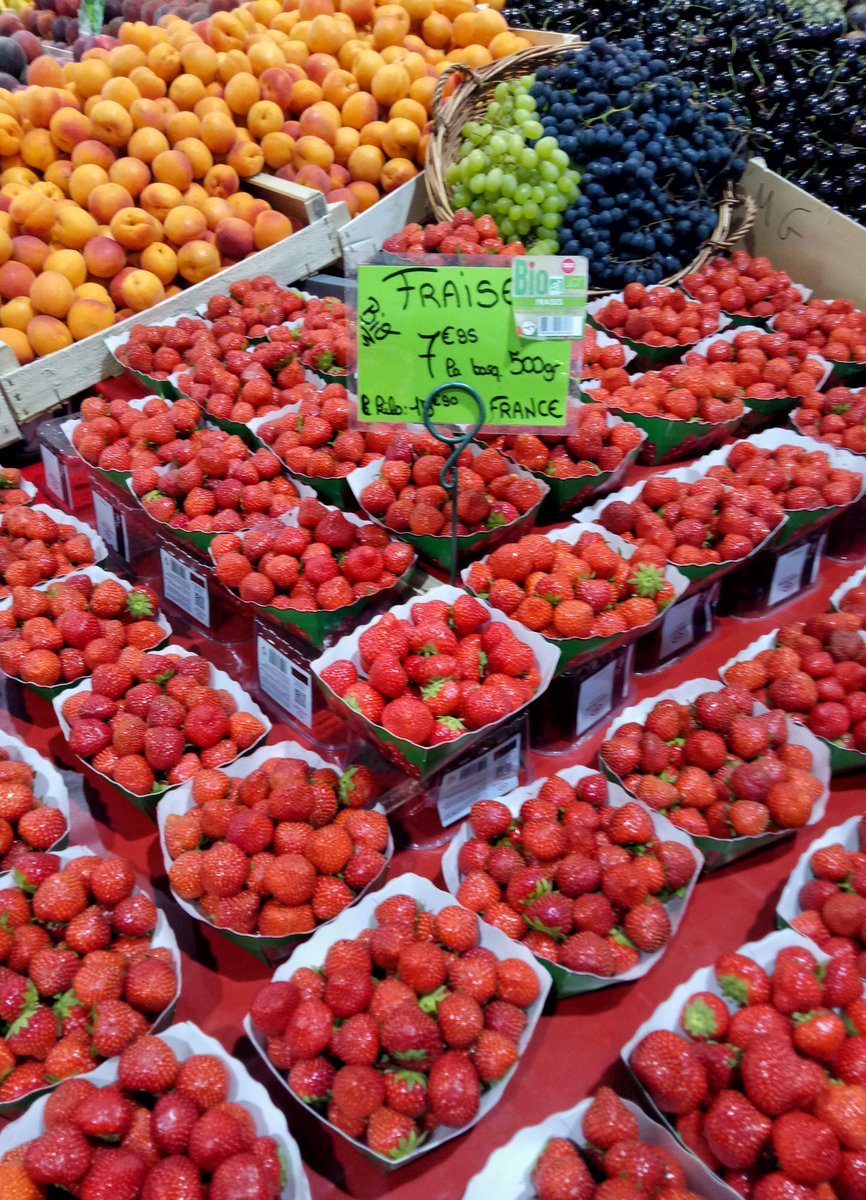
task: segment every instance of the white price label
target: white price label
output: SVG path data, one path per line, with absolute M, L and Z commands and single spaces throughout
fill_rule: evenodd
M 801 587 L 803 571 L 810 548 L 808 542 L 786 552 L 778 557 L 774 570 L 767 602 L 769 608 L 793 596 Z
M 257 659 L 259 683 L 262 691 L 284 711 L 297 720 L 306 728 L 311 728 L 313 717 L 313 687 L 311 674 L 296 664 L 287 656 L 273 646 L 259 634 L 257 638 Z
M 125 519 L 122 513 L 118 512 L 104 497 L 95 491 L 91 491 L 97 531 L 108 546 L 123 559 L 128 560 L 128 540 Z
M 58 456 L 43 444 L 40 449 L 45 478 L 45 488 L 65 506 L 70 506 L 70 496 L 66 468 Z
M 209 628 L 210 622 L 210 605 L 206 575 L 194 571 L 178 559 L 167 548 L 160 549 L 164 593 L 166 598 L 202 625 Z
M 575 735 L 580 736 L 608 715 L 612 709 L 617 663 L 615 659 L 580 683 Z
M 516 733 L 500 745 L 494 747 L 478 757 L 446 773 L 442 778 L 438 789 L 437 808 L 441 823 L 445 827 L 466 816 L 476 800 L 496 798 L 511 791 L 518 786 L 521 761 L 521 733 Z
M 663 661 L 674 654 L 685 649 L 694 638 L 694 619 L 698 606 L 702 603 L 703 594 L 698 594 L 674 605 L 662 621 L 659 658 Z

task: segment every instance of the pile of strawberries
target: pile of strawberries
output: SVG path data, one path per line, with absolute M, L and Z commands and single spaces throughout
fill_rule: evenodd
M 305 299 L 296 290 L 280 288 L 270 276 L 260 276 L 250 280 L 240 280 L 231 284 L 228 295 L 215 295 L 208 300 L 205 310 L 205 316 L 216 336 L 221 337 L 228 333 L 239 334 L 246 338 L 264 338 L 269 327 L 299 319 L 305 308 Z
M 93 565 L 95 560 L 94 548 L 87 535 L 78 531 L 73 525 L 54 519 L 49 513 L 25 506 L 19 506 L 0 513 L 0 597 L 8 596 L 12 587 L 30 586 L 67 575 L 77 568 Z
M 522 242 L 504 243 L 494 218 L 486 214 L 475 218 L 467 208 L 456 211 L 451 220 L 426 224 L 410 223 L 397 233 L 385 239 L 382 248 L 386 252 L 404 255 L 439 253 L 445 255 L 485 255 L 520 256 L 526 254 Z
M 636 448 L 641 441 L 641 432 L 634 426 L 626 422 L 611 424 L 603 405 L 584 404 L 576 411 L 574 431 L 566 435 L 539 435 L 524 433 L 488 439 L 488 443 L 524 468 L 559 479 L 579 478 L 612 472 L 621 464 L 625 456 Z
M 639 1081 L 674 1126 L 683 1143 L 740 1194 L 755 1197 L 833 1195 L 852 1200 L 862 1191 L 864 1145 L 866 1141 L 866 1097 L 863 1048 L 866 1043 L 862 982 L 853 955 L 844 955 L 820 964 L 804 942 L 780 949 L 770 971 L 743 953 L 725 953 L 714 963 L 715 984 L 685 1001 L 677 1031 L 665 1027 L 649 1032 L 632 1051 L 629 1065 Z
M 612 637 L 651 622 L 674 599 L 674 590 L 655 560 L 643 563 L 638 554 L 627 560 L 604 541 L 600 534 L 587 530 L 574 544 L 535 533 L 494 550 L 485 560 L 471 564 L 466 579 L 467 585 L 487 602 L 530 629 L 552 638 Z
M 866 363 L 866 313 L 856 309 L 853 301 L 844 299 L 828 300 L 813 298 L 805 304 L 779 314 L 773 321 L 774 330 L 788 334 L 792 339 L 804 341 L 812 351 L 831 361 Z
M 116 662 L 98 665 L 93 670 L 90 689 L 66 698 L 61 711 L 70 726 L 68 739 L 71 750 L 125 790 L 142 796 L 191 778 L 200 768 L 225 766 L 261 738 L 267 729 L 255 715 L 239 710 L 234 699 L 225 689 L 211 687 L 211 665 L 201 656 L 146 652 L 127 646 Z
M 852 389 L 842 386 L 836 386 L 823 393 L 805 397 L 793 414 L 794 424 L 801 433 L 858 454 L 866 454 L 866 389 Z
M 661 563 L 666 559 L 677 565 L 695 565 L 726 562 L 746 558 L 784 519 L 784 510 L 764 488 L 729 490 L 716 479 L 704 478 L 686 483 L 660 473 L 648 479 L 634 500 L 626 501 L 614 497 L 602 510 L 597 521 L 607 529 L 638 546 L 634 556 L 640 561 Z
M 295 331 L 290 331 L 301 365 L 318 373 L 346 377 L 356 362 L 356 314 L 336 297 L 311 297 L 306 303 L 300 327 Z
M 838 607 L 842 612 L 855 614 L 862 619 L 866 614 L 866 584 L 860 583 L 848 589 L 840 599 Z
M 12 508 L 29 504 L 31 498 L 23 487 L 23 479 L 20 469 L 11 467 L 0 467 L 0 513 Z
M 149 398 L 141 411 L 125 400 L 108 400 L 98 396 L 90 396 L 83 401 L 80 412 L 81 420 L 73 430 L 72 443 L 86 463 L 104 470 L 131 472 L 137 468 L 153 467 L 170 462 L 178 452 L 178 442 L 186 440 L 199 424 L 201 413 L 197 404 L 185 398 L 173 402 L 154 397 Z
M 152 1023 L 174 1002 L 180 983 L 169 949 L 151 945 L 158 909 L 146 894 L 134 890 L 135 874 L 130 862 L 118 857 L 83 856 L 63 863 L 56 854 L 32 852 L 16 858 L 16 884 L 0 890 L 0 902 L 5 918 L 0 929 L 0 1077 L 0 1101 L 9 1102 L 63 1079 L 90 1071 L 98 1060 L 114 1057 L 148 1030 Z
M 148 1034 L 124 1049 L 117 1064 L 117 1081 L 101 1087 L 86 1079 L 64 1081 L 48 1099 L 42 1118 L 44 1131 L 5 1156 L 0 1166 L 0 1193 L 12 1200 L 45 1195 L 44 1188 L 82 1197 L 146 1198 L 197 1197 L 207 1194 L 210 1200 L 237 1200 L 239 1196 L 276 1200 L 283 1194 L 282 1149 L 271 1135 L 259 1133 L 252 1110 L 230 1098 L 231 1077 L 221 1057 L 210 1054 L 190 1054 L 180 1060 L 166 1041 Z
M 36 777 L 33 768 L 24 761 L 13 759 L 5 748 L 0 748 L 0 871 L 12 871 L 19 859 L 32 851 L 48 851 L 63 837 L 67 830 L 66 818 L 60 809 L 51 806 L 52 796 L 36 796 L 34 792 Z
M 637 1120 L 611 1089 L 603 1087 L 598 1089 L 590 1106 L 583 1117 L 580 1143 L 561 1137 L 551 1137 L 546 1143 L 531 1170 L 530 1176 L 537 1200 L 604 1200 L 612 1196 L 647 1196 L 657 1200 L 700 1200 L 688 1190 L 682 1168 L 676 1159 L 664 1149 L 641 1140 Z
M 503 1079 L 519 1059 L 519 1042 L 527 1023 L 526 1009 L 539 997 L 539 980 L 529 963 L 517 958 L 500 959 L 479 943 L 478 916 L 458 905 L 445 906 L 435 913 L 421 908 L 411 896 L 399 894 L 385 899 L 375 909 L 376 925 L 353 939 L 343 938 L 332 943 L 319 970 L 301 967 L 286 980 L 267 983 L 256 996 L 250 1013 L 253 1026 L 265 1041 L 267 1057 L 277 1069 L 288 1072 L 288 1086 L 298 1099 L 321 1113 L 344 1134 L 394 1161 L 412 1152 L 439 1127 L 463 1128 L 477 1117 L 482 1090 Z
M 729 257 L 716 255 L 697 271 L 686 275 L 682 281 L 683 288 L 692 296 L 705 303 L 717 303 L 725 313 L 768 319 L 785 310 L 802 305 L 802 296 L 786 273 L 774 269 L 769 259 L 762 257 L 753 257 L 743 251 L 736 251 Z
M 242 535 L 226 534 L 216 536 L 210 548 L 220 582 L 239 593 L 243 601 L 298 611 L 336 610 L 395 584 L 414 561 L 413 547 L 389 537 L 381 527 L 372 523 L 355 525 L 337 508 L 327 507 L 314 498 L 302 498 L 297 505 L 297 525 L 250 529 Z
M 744 414 L 743 390 L 736 384 L 733 369 L 725 364 L 710 365 L 700 363 L 693 365 L 673 364 L 658 371 L 648 371 L 638 377 L 630 377 L 623 371 L 606 371 L 599 387 L 587 392 L 592 398 L 614 408 L 647 416 L 654 416 L 683 421 L 697 421 L 716 423 L 734 420 Z
M 822 783 L 811 772 L 813 758 L 808 748 L 790 742 L 787 722 L 780 712 L 752 715 L 753 698 L 743 687 L 732 685 L 717 691 L 699 693 L 689 704 L 667 698 L 656 702 L 642 723 L 622 724 L 602 746 L 599 754 L 605 768 L 623 781 L 623 786 L 651 809 L 664 812 L 673 823 L 693 835 L 727 839 L 801 827 L 807 823 L 822 792 Z
M 246 348 L 236 347 L 220 353 L 212 337 L 201 339 L 188 353 L 189 366 L 176 377 L 176 386 L 187 396 L 204 407 L 211 416 L 244 424 L 253 419 L 275 412 L 291 403 L 291 389 L 303 381 L 304 372 L 291 346 L 271 341 Z M 223 340 L 241 339 L 241 334 L 227 334 Z M 240 319 L 226 317 L 225 322 Z
M 23 586 L 13 587 L 11 603 L 0 611 L 0 669 L 30 684 L 45 687 L 71 682 L 88 674 L 99 664 L 116 662 L 126 645 L 145 650 L 153 648 L 165 639 L 166 633 L 156 621 L 159 600 L 152 588 L 128 587 L 115 577 L 96 583 L 81 574 L 45 590 Z
M 440 476 L 446 462 L 441 443 L 427 432 L 400 431 L 392 435 L 378 479 L 370 483 L 361 491 L 359 499 L 363 508 L 394 532 L 425 536 L 447 535 L 451 529 L 452 509 L 449 493 L 442 485 Z M 488 447 L 475 452 L 467 446 L 458 457 L 457 533 L 461 535 L 492 530 L 511 523 L 530 511 L 542 498 L 542 490 L 536 480 L 515 475 L 507 459 L 498 450 Z
M 468 730 L 476 730 L 500 720 L 529 702 L 538 690 L 540 675 L 533 650 L 518 638 L 506 624 L 492 620 L 489 609 L 467 594 L 450 605 L 439 599 L 414 601 L 407 621 L 388 612 L 366 627 L 358 638 L 361 671 L 349 659 L 332 662 L 320 672 L 320 678 L 349 708 L 397 737 L 425 747 L 455 740 Z
M 320 391 L 310 384 L 300 384 L 291 389 L 291 411 L 264 422 L 257 430 L 257 435 L 277 456 L 290 472 L 320 478 L 345 477 L 358 467 L 383 456 L 394 435 L 393 426 L 371 427 L 364 430 L 349 429 L 350 408 L 346 388 L 341 384 L 328 384 Z
M 621 299 L 610 299 L 595 315 L 595 320 L 612 336 L 625 338 L 654 347 L 672 347 L 692 344 L 719 330 L 721 311 L 718 301 L 707 303 L 689 300 L 684 292 L 678 289 L 660 285 L 649 289 L 638 283 L 629 283 L 624 290 Z
M 585 325 L 582 346 L 582 379 L 597 379 L 601 373 L 608 370 L 626 368 L 626 350 L 622 343 L 608 338 L 603 346 L 599 340 L 600 335 L 591 325 Z
M 762 704 L 785 713 L 802 722 L 817 736 L 847 748 L 866 753 L 866 644 L 859 632 L 861 619 L 855 614 L 841 612 L 815 615 L 804 622 L 789 623 L 778 630 L 775 649 L 762 651 L 753 658 L 735 663 L 726 670 L 727 682 L 749 693 Z
M 465 906 L 538 955 L 572 970 L 607 978 L 622 975 L 637 965 L 642 954 L 657 952 L 669 942 L 673 928 L 664 902 L 689 884 L 698 870 L 693 851 L 677 842 L 658 840 L 650 812 L 632 801 L 619 808 L 607 807 L 607 780 L 595 772 L 572 785 L 557 775 L 546 778 L 536 797 L 525 800 L 516 819 L 506 805 L 493 799 L 475 802 L 468 817 L 473 836 L 460 847 L 458 863 L 462 878 L 455 897 Z
M 807 356 L 812 350 L 805 342 L 793 340 L 781 331 L 766 332 L 756 329 L 744 328 L 735 332 L 731 341 L 721 337 L 708 343 L 703 354 L 695 350 L 687 353 L 683 359 L 685 366 L 710 365 L 727 365 L 739 396 L 759 400 L 767 400 L 784 397 L 799 398 L 813 395 L 826 367 L 816 359 Z
M 279 460 L 267 449 L 250 450 L 239 437 L 217 429 L 201 429 L 186 442 L 178 444 L 178 455 L 163 472 L 151 467 L 138 468 L 132 473 L 131 486 L 146 512 L 155 520 L 188 532 L 233 532 L 252 527 L 267 518 L 278 517 L 296 507 L 298 496 L 294 484 L 282 474 Z
M 862 817 L 856 828 L 857 849 L 850 849 L 840 842 L 824 846 L 811 853 L 808 863 L 813 876 L 800 889 L 796 902 L 801 912 L 790 921 L 792 927 L 814 942 L 828 955 L 844 954 L 855 957 L 861 977 L 866 973 L 866 877 L 863 870 L 866 865 L 866 831 Z
M 116 356 L 121 363 L 131 370 L 154 379 L 163 381 L 182 367 L 185 362 L 191 361 L 190 351 L 201 341 L 213 344 L 216 352 L 226 353 L 230 348 L 244 349 L 248 343 L 246 336 L 226 332 L 221 340 L 204 319 L 192 317 L 181 317 L 174 325 L 135 325 L 130 332 L 128 340 L 116 350 Z
M 853 501 L 863 484 L 863 477 L 853 470 L 832 467 L 826 453 L 819 450 L 811 451 L 799 445 L 782 445 L 774 449 L 759 447 L 744 439 L 734 443 L 728 452 L 725 465 L 713 466 L 707 472 L 707 477 L 716 479 L 740 493 L 743 489 L 755 487 L 766 489 L 785 510 L 806 510 L 847 505 Z
M 341 774 L 330 768 L 315 768 L 297 758 L 271 758 L 242 779 L 231 778 L 218 768 L 197 772 L 191 786 L 194 805 L 185 813 L 167 815 L 164 838 L 172 863 L 169 874 L 171 889 L 184 901 L 195 902 L 210 922 L 239 933 L 281 937 L 310 933 L 319 923 L 333 919 L 387 867 L 388 825 L 383 813 L 365 809 L 378 792 L 375 778 L 366 766 L 352 767 Z

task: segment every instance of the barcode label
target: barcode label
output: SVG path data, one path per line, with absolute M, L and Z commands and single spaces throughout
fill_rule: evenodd
M 262 692 L 282 709 L 307 729 L 311 728 L 313 717 L 313 687 L 311 674 L 297 665 L 287 656 L 273 646 L 259 634 L 257 638 L 257 659 L 259 682 Z
M 609 714 L 613 706 L 613 699 L 617 662 L 613 660 L 594 674 L 585 679 L 580 685 L 576 723 L 576 735 L 580 736 Z
M 160 553 L 165 597 L 188 615 L 206 627 L 210 627 L 210 609 L 209 596 L 206 577 L 194 571 L 179 560 L 167 549 L 162 548 Z
M 659 658 L 663 661 L 678 651 L 683 651 L 694 639 L 694 619 L 697 608 L 703 599 L 701 593 L 674 605 L 664 618 L 661 629 Z
M 539 316 L 537 320 L 538 337 L 577 339 L 581 337 L 583 332 L 583 318 L 579 315 L 559 315 Z
M 475 800 L 495 798 L 513 790 L 518 786 L 521 761 L 521 734 L 517 732 L 499 746 L 493 747 L 482 755 L 446 773 L 441 780 L 438 788 L 437 807 L 440 820 L 443 826 L 447 826 L 466 816 Z
M 65 507 L 70 507 L 70 495 L 66 469 L 60 458 L 43 444 L 40 449 L 45 477 L 45 488 Z
M 771 607 L 793 596 L 801 588 L 803 572 L 810 549 L 809 543 L 805 543 L 779 556 L 775 565 L 767 603 Z
M 101 495 L 95 491 L 91 491 L 97 530 L 105 543 L 117 554 L 126 561 L 129 561 L 127 530 L 124 515 L 119 512 Z

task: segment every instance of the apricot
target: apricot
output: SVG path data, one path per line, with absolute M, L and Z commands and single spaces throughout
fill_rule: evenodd
M 83 250 L 83 255 L 87 270 L 90 274 L 102 278 L 112 278 L 126 263 L 126 253 L 123 247 L 112 238 L 98 235 L 87 242 Z
M 186 137 L 176 142 L 174 146 L 174 152 L 184 154 L 190 162 L 194 179 L 202 179 L 213 165 L 213 155 L 207 146 L 198 137 Z
M 180 141 L 189 138 L 198 138 L 201 132 L 200 122 L 194 112 L 183 110 L 169 115 L 166 127 L 166 135 L 172 147 Z
M 134 102 L 130 110 L 130 114 L 135 130 L 144 130 L 150 133 L 163 133 L 167 125 L 168 117 L 164 110 L 155 99 L 141 99 Z
M 213 48 L 201 41 L 190 41 L 183 46 L 180 51 L 180 62 L 184 72 L 194 75 L 206 85 L 216 78 L 218 66 L 218 57 Z
M 202 211 L 206 219 L 209 231 L 213 231 L 220 220 L 235 215 L 233 208 L 227 203 L 226 199 L 216 196 L 212 196 L 207 199 L 202 207 Z
M 450 45 L 452 33 L 452 24 L 444 12 L 438 11 L 432 13 L 422 21 L 421 35 L 425 43 L 430 47 L 436 49 L 444 49 Z
M 262 37 L 259 41 L 250 43 L 247 48 L 247 52 L 252 72 L 259 77 L 264 70 L 274 67 L 280 67 L 286 62 L 281 50 L 270 38 Z
M 128 111 L 117 102 L 112 100 L 99 100 L 91 109 L 89 115 L 95 137 L 111 146 L 125 145 L 133 130 L 132 119 Z
M 47 55 L 40 55 L 29 64 L 27 71 L 27 83 L 45 88 L 60 88 L 63 83 L 63 74 L 61 65 L 54 57 Z
M 72 343 L 72 336 L 66 325 L 58 319 L 46 314 L 38 314 L 31 319 L 27 326 L 26 333 L 27 338 L 37 357 L 41 357 L 66 347 Z
M 135 100 L 141 98 L 141 94 L 132 82 L 126 76 L 109 80 L 103 88 L 100 94 L 103 99 L 117 102 L 128 112 Z
M 334 149 L 335 162 L 342 166 L 346 165 L 351 154 L 360 144 L 360 135 L 357 130 L 347 126 L 340 129 L 335 140 Z
M 210 169 L 204 179 L 204 189 L 208 196 L 226 198 L 238 191 L 240 184 L 239 176 L 235 170 L 226 164 L 217 164 Z
M 147 55 L 140 45 L 127 44 L 115 47 L 109 51 L 108 61 L 114 76 L 128 76 L 134 68 L 144 66 L 147 61 Z
M 327 172 L 320 167 L 312 164 L 307 164 L 298 171 L 296 177 L 296 182 L 304 186 L 312 188 L 326 194 L 331 189 L 330 178 Z
M 87 269 L 83 254 L 79 251 L 68 249 L 60 249 L 52 252 L 45 261 L 44 266 L 45 271 L 55 271 L 65 276 L 74 288 L 84 283 L 87 276 Z
M 6 230 L 0 231 L 0 265 L 8 260 L 12 256 L 13 250 L 13 244 L 11 236 Z
M 192 284 L 199 283 L 217 273 L 221 268 L 220 256 L 216 246 L 200 239 L 186 243 L 178 252 L 178 270 L 183 279 Z
M 47 237 L 51 230 L 56 217 L 56 202 L 33 187 L 15 196 L 9 207 L 9 214 L 12 220 L 18 224 L 22 232 L 40 237 Z
M 99 95 L 103 87 L 112 77 L 111 67 L 107 61 L 92 58 L 75 64 L 72 74 L 75 90 L 78 96 L 84 99 Z
M 228 163 L 237 173 L 240 178 L 250 178 L 260 172 L 264 165 L 264 156 L 259 146 L 255 143 L 238 140 L 230 150 L 228 156 Z
M 141 207 L 148 213 L 159 221 L 164 221 L 167 214 L 171 209 L 183 203 L 183 196 L 179 189 L 170 184 L 160 183 L 151 183 L 144 190 L 139 198 Z
M 52 241 L 58 243 L 63 247 L 81 251 L 89 239 L 99 234 L 98 222 L 91 214 L 70 200 L 58 205 L 57 217 L 51 230 Z
M 166 216 L 164 223 L 164 230 L 169 240 L 177 246 L 200 237 L 207 227 L 207 221 L 203 214 L 197 209 L 188 205 L 180 205 L 169 212 Z
M 347 15 L 352 21 L 356 28 L 361 28 L 372 23 L 375 11 L 374 0 L 339 0 L 339 9 L 341 13 Z
M 169 84 L 179 76 L 181 71 L 181 59 L 178 50 L 170 45 L 163 43 L 152 48 L 147 54 L 147 66 L 157 77 Z
M 355 180 L 348 185 L 348 190 L 356 196 L 359 208 L 359 212 L 364 212 L 379 200 L 380 196 L 376 186 L 364 180 Z
M 373 121 L 363 127 L 360 133 L 360 146 L 373 146 L 381 148 L 384 135 L 387 127 L 387 123 L 383 121 Z
M 287 110 L 299 116 L 306 108 L 322 99 L 322 90 L 320 85 L 309 79 L 300 79 L 293 84 Z
M 137 159 L 143 164 L 150 164 L 157 155 L 169 149 L 169 143 L 164 134 L 158 129 L 146 127 L 141 127 L 135 129 L 129 140 L 128 147 L 129 155 Z
M 66 317 L 67 326 L 74 340 L 78 341 L 109 328 L 114 324 L 114 308 L 96 299 L 88 298 L 75 299 Z
M 174 249 L 162 242 L 154 242 L 142 251 L 140 257 L 140 264 L 143 269 L 153 274 L 165 285 L 169 284 L 176 278 L 178 271 L 177 256 Z
M 208 194 L 202 185 L 197 183 L 193 183 L 182 194 L 184 204 L 200 210 L 205 202 L 208 198 Z
M 400 117 L 394 117 L 389 120 L 383 133 L 382 147 L 386 155 L 391 158 L 402 158 L 411 160 L 414 156 L 420 142 L 420 131 L 418 125 L 413 121 Z
M 108 182 L 99 185 L 92 190 L 87 200 L 87 210 L 101 224 L 106 224 L 110 222 L 114 215 L 122 209 L 133 206 L 134 202 L 132 194 L 124 187 L 118 183 Z
M 253 228 L 245 221 L 239 218 L 231 217 L 219 222 L 214 231 L 216 242 L 216 247 L 223 256 L 238 261 L 244 259 L 255 250 Z
M 164 287 L 160 279 L 149 271 L 141 269 L 135 269 L 125 276 L 120 286 L 120 293 L 124 307 L 129 308 L 136 312 L 140 312 L 160 302 L 165 298 Z
M 17 329 L 23 332 L 29 321 L 36 314 L 28 296 L 19 296 L 8 301 L 0 307 L 0 326 Z
M 231 214 L 240 218 L 252 226 L 260 213 L 271 210 L 269 204 L 264 200 L 245 192 L 240 191 L 228 197 L 226 201 L 231 209 Z
M 306 136 L 299 139 L 295 147 L 294 166 L 299 169 L 306 165 L 313 165 L 318 166 L 327 171 L 334 161 L 334 149 L 320 138 Z
M 68 195 L 68 184 L 74 167 L 69 159 L 58 159 L 47 167 L 45 173 L 45 181 L 53 184 L 62 192 L 64 196 Z
M 433 0 L 402 0 L 402 6 L 412 22 L 420 22 L 430 15 L 434 7 Z
M 147 100 L 154 100 L 166 95 L 167 89 L 165 81 L 161 79 L 147 66 L 142 66 L 134 69 L 130 74 L 129 79 L 136 87 L 141 97 Z
M 274 210 L 269 210 L 268 212 L 260 213 L 253 228 L 254 250 L 263 250 L 291 235 L 293 228 L 292 222 L 287 216 Z
M 58 158 L 57 150 L 47 130 L 35 128 L 29 130 L 24 134 L 20 144 L 20 155 L 26 164 L 43 172 Z
M 180 191 L 185 190 L 193 180 L 193 173 L 192 166 L 188 157 L 179 150 L 169 150 L 162 152 L 155 157 L 150 165 L 153 177 L 157 182 L 171 185 Z
M 127 250 L 140 251 L 157 239 L 160 229 L 153 215 L 141 208 L 130 206 L 121 210 L 112 217 L 110 224 L 111 237 Z
M 92 131 L 90 118 L 78 110 L 67 106 L 54 113 L 49 121 L 49 130 L 55 145 L 64 152 L 70 153 L 76 144 L 90 138 Z M 14 153 L 17 149 L 17 144 L 14 151 L 4 149 L 3 122 L 7 119 L 0 116 L 0 154 Z
M 224 99 L 233 113 L 240 115 L 246 114 L 261 97 L 261 90 L 258 80 L 253 74 L 245 72 L 238 72 L 229 79 L 225 86 Z
M 417 103 L 429 114 L 432 107 L 432 103 L 437 81 L 436 76 L 424 76 L 413 81 L 410 87 L 409 99 Z M 406 100 L 397 102 L 405 105 Z
M 41 271 L 50 252 L 50 247 L 41 238 L 31 235 L 19 234 L 10 240 L 11 259 L 25 265 L 37 273 Z
M 276 132 L 280 130 L 283 122 L 283 112 L 275 102 L 268 100 L 260 100 L 253 104 L 247 113 L 246 120 L 248 130 L 256 140 L 261 141 L 267 134 Z
M 504 32 L 496 35 L 488 44 L 487 48 L 492 58 L 496 60 L 509 56 L 522 50 L 530 48 L 531 43 L 526 39 L 509 32 Z
M 371 91 L 372 80 L 378 71 L 386 65 L 380 54 L 373 50 L 367 49 L 358 53 L 353 60 L 349 69 L 355 77 L 362 91 Z
M 326 198 L 329 204 L 334 204 L 342 202 L 346 206 L 350 219 L 359 214 L 359 207 L 358 200 L 354 193 L 347 188 L 337 188 L 326 193 Z
M 0 340 L 12 350 L 22 366 L 34 360 L 34 352 L 26 333 L 16 328 L 0 328 Z
M 109 170 L 109 179 L 125 188 L 133 198 L 137 198 L 151 180 L 151 174 L 147 164 L 134 157 L 129 156 L 118 159 Z
M 173 78 L 168 88 L 168 98 L 176 105 L 179 110 L 191 111 L 197 103 L 207 95 L 205 83 L 196 74 L 182 73 Z
M 41 313 L 61 319 L 66 315 L 74 299 L 73 287 L 68 278 L 57 271 L 44 270 L 35 279 L 30 290 L 29 299 L 36 313 Z
M 418 174 L 418 170 L 414 163 L 403 157 L 394 157 L 384 164 L 380 177 L 380 183 L 383 191 L 387 194 L 406 183 Z
M 344 103 L 341 110 L 341 117 L 343 125 L 359 130 L 371 122 L 376 120 L 378 116 L 378 105 L 373 95 L 365 91 L 359 91 L 350 96 Z

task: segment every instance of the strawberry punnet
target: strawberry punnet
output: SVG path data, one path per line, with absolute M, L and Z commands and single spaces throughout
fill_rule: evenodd
M 33 496 L 27 491 L 20 469 L 13 467 L 0 467 L 0 513 L 9 509 L 29 504 Z
M 632 283 L 626 286 L 621 298 L 611 298 L 595 315 L 595 320 L 605 331 L 618 338 L 624 338 L 650 346 L 671 348 L 692 344 L 718 330 L 720 323 L 720 308 L 718 303 L 701 303 L 689 300 L 682 290 L 661 285 L 647 289 L 642 284 Z
M 787 511 L 815 509 L 847 505 L 854 500 L 863 484 L 863 478 L 857 471 L 833 467 L 826 452 L 797 444 L 781 445 L 774 449 L 758 446 L 748 441 L 737 441 L 728 451 L 724 465 L 713 466 L 707 472 L 707 477 L 716 479 L 735 490 L 737 495 L 750 494 L 750 489 L 760 489 L 766 492 Z
M 719 255 L 711 259 L 697 271 L 683 276 L 682 285 L 687 293 L 702 302 L 712 304 L 717 303 L 724 312 L 739 316 L 750 316 L 765 319 L 802 304 L 802 295 L 785 272 L 774 270 L 768 258 L 750 256 L 745 251 L 735 251 L 730 257 Z
M 866 390 L 849 388 L 844 386 L 835 386 L 824 392 L 806 397 L 793 414 L 793 421 L 799 432 L 837 447 L 841 447 L 857 454 L 866 454 Z
M 570 479 L 596 476 L 614 471 L 642 440 L 641 430 L 626 422 L 614 423 L 614 418 L 608 416 L 602 405 L 584 404 L 576 411 L 574 431 L 564 435 L 521 433 L 486 440 L 506 456 L 524 468 L 558 479 Z M 615 349 L 622 352 L 623 348 L 617 345 Z
M 177 451 L 176 442 L 188 440 L 198 425 L 201 413 L 197 404 L 184 398 L 173 402 L 151 396 L 140 408 L 125 400 L 107 400 L 98 396 L 89 396 L 82 402 L 80 421 L 76 423 L 71 440 L 78 453 L 90 465 L 106 471 L 130 472 L 141 467 L 153 467 L 171 461 Z
M 857 963 L 861 976 L 866 972 L 866 872 L 866 830 L 863 819 L 855 819 L 835 831 L 845 839 L 818 847 L 807 856 L 810 875 L 800 888 L 796 898 L 797 915 L 788 918 L 791 926 L 817 944 L 826 954 L 851 956 Z
M 23 747 L 17 748 L 18 758 L 5 747 L 0 747 L 0 871 L 9 871 L 14 869 L 18 859 L 32 851 L 47 851 L 56 846 L 68 831 L 67 819 L 58 804 L 60 799 L 55 793 L 42 796 L 36 769 L 20 755 Z
M 95 561 L 94 545 L 87 532 L 82 532 L 64 519 L 66 515 L 57 510 L 21 506 L 0 513 L 0 598 L 9 595 L 11 587 L 29 586 L 68 575 L 77 568 L 93 565 Z

